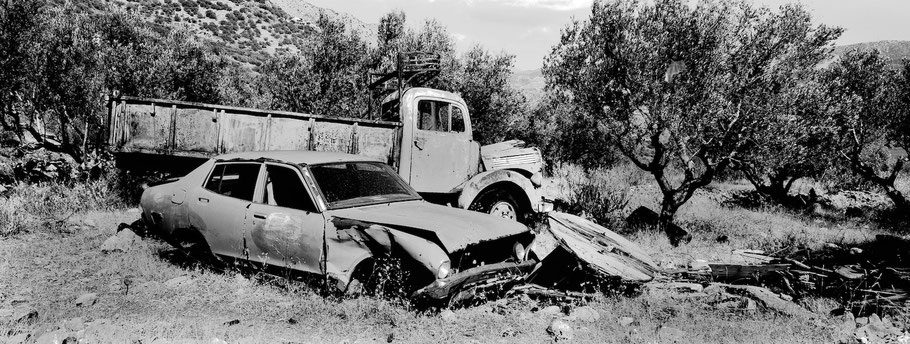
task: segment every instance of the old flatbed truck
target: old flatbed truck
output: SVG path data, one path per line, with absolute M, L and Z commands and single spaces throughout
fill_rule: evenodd
M 361 155 L 387 162 L 428 201 L 483 212 L 522 221 L 530 214 L 549 210 L 550 205 L 538 192 L 542 182 L 543 159 L 538 148 L 525 147 L 522 141 L 509 141 L 483 146 L 473 139 L 471 118 L 465 101 L 457 94 L 418 86 L 438 73 L 438 55 L 419 53 L 399 56 L 398 69 L 390 73 L 378 74 L 370 88 L 379 105 L 375 107 L 378 119 L 339 118 L 319 115 L 127 96 L 108 97 L 108 145 L 122 167 L 164 171 L 180 169 L 187 171 L 212 156 L 231 152 L 277 150 L 302 150 L 342 152 Z

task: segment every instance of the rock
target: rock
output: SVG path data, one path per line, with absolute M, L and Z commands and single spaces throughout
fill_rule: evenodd
M 30 334 L 26 333 L 18 333 L 18 334 L 11 336 L 7 338 L 7 343 L 24 343 L 30 338 Z
M 553 337 L 554 341 L 568 341 L 572 340 L 573 336 L 573 330 L 570 324 L 560 319 L 553 319 L 549 325 L 546 329 L 546 333 Z
M 170 288 L 174 288 L 186 284 L 192 283 L 192 282 L 188 276 L 184 275 L 176 277 L 175 277 L 168 280 L 164 282 L 164 285 Z
M 631 317 L 621 317 L 618 321 L 619 324 L 624 327 L 627 327 L 635 323 L 635 319 Z
M 876 314 L 872 314 L 872 315 L 868 317 L 868 324 L 875 327 L 876 326 L 881 327 L 882 323 L 882 321 L 878 315 Z
M 741 285 L 735 285 L 716 283 L 712 284 L 721 286 L 731 293 L 741 294 L 756 301 L 761 306 L 780 314 L 794 317 L 809 318 L 816 316 L 811 312 L 791 302 L 788 302 L 782 299 L 776 294 L 765 288 L 755 286 Z
M 447 309 L 442 311 L 439 315 L 442 320 L 448 323 L 452 323 L 455 322 L 456 318 L 456 314 L 451 310 Z
M 793 297 L 789 295 L 783 293 L 779 295 L 781 299 L 785 300 L 786 301 L 791 302 L 793 301 Z
M 561 312 L 561 308 L 557 306 L 553 305 L 555 306 L 549 306 L 542 309 L 538 312 L 539 314 L 544 315 L 554 315 L 554 316 L 560 313 Z
M 869 323 L 869 319 L 866 317 L 860 317 L 855 319 L 855 322 L 857 326 L 861 326 L 866 325 Z
M 79 342 L 79 341 L 76 336 L 71 336 L 73 335 L 66 337 L 62 342 L 62 344 L 78 344 Z
M 851 249 L 850 247 L 850 253 L 854 255 L 861 255 L 863 252 L 864 251 L 860 248 L 856 247 L 852 247 Z
M 0 323 L 16 324 L 27 325 L 25 326 L 31 325 L 36 322 L 38 318 L 38 314 L 37 310 L 28 306 L 20 306 L 18 307 L 4 309 L 0 309 Z
M 588 322 L 594 322 L 600 319 L 599 313 L 590 306 L 584 306 L 573 309 L 569 316 L 579 321 Z
M 628 225 L 633 228 L 657 228 L 659 217 L 657 213 L 647 207 L 641 206 L 633 211 L 626 219 Z M 669 223 L 665 231 L 669 239 L 672 246 L 677 246 L 683 242 L 687 243 L 691 241 L 692 237 L 688 232 L 681 227 L 673 223 Z
M 127 213 L 132 214 L 139 214 L 141 212 L 139 208 L 131 208 L 127 210 Z
M 227 344 L 227 342 L 223 340 L 219 339 L 215 337 L 214 336 L 210 342 L 212 344 Z
M 105 240 L 101 247 L 102 253 L 123 252 L 128 252 L 140 238 L 134 233 L 128 230 L 123 230 Z
M 684 338 L 687 334 L 683 331 L 672 327 L 661 327 L 657 333 L 661 343 L 683 343 L 686 339 Z
M 503 338 L 510 337 L 516 337 L 520 332 L 512 328 L 507 328 L 501 333 L 501 337 L 505 337 Z
M 228 321 L 223 324 L 223 325 L 227 326 L 231 326 L 240 324 L 240 320 L 238 319 L 234 319 L 229 321 Z
M 75 300 L 75 305 L 85 307 L 94 305 L 97 301 L 97 294 L 95 293 L 88 293 L 81 295 Z
M 95 221 L 91 219 L 85 218 L 84 220 L 83 218 L 82 224 L 85 226 L 93 228 L 97 227 L 96 223 Z
M 0 194 L 4 193 L 4 192 L 8 191 L 8 188 L 3 185 L 0 185 Z
M 744 309 L 746 311 L 752 313 L 756 312 L 758 309 L 757 305 L 755 301 L 751 299 L 746 299 L 746 303 Z
M 63 327 L 71 331 L 79 331 L 85 329 L 86 326 L 82 318 L 77 317 L 66 321 L 64 322 Z
M 698 259 L 689 263 L 689 268 L 692 270 L 710 270 L 710 266 L 706 260 Z
M 36 339 L 35 344 L 62 344 L 64 340 L 69 337 L 65 331 L 61 330 L 57 330 L 49 332 L 43 334 Z

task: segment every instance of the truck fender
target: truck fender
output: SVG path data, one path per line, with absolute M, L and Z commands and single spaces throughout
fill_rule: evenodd
M 540 202 L 540 198 L 536 190 L 530 180 L 521 174 L 517 172 L 509 170 L 495 170 L 481 173 L 476 175 L 463 184 L 457 202 L 458 207 L 468 209 L 477 197 L 484 191 L 495 184 L 506 183 L 513 185 L 519 188 L 523 191 L 524 195 L 515 195 L 526 197 L 530 207 L 529 211 L 536 211 Z

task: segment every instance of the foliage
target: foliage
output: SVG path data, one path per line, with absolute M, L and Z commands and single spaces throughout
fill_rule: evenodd
M 908 209 L 908 200 L 895 186 L 895 181 L 903 170 L 907 157 L 906 153 L 910 145 L 910 99 L 910 62 L 906 62 L 899 72 L 888 68 L 889 61 L 876 51 L 849 51 L 826 72 L 826 83 L 831 100 L 829 104 L 830 120 L 838 131 L 836 152 L 842 156 L 854 173 L 883 189 L 898 209 Z
M 104 119 L 104 95 L 116 90 L 132 95 L 196 101 L 218 102 L 220 97 L 215 80 L 226 63 L 218 54 L 210 54 L 207 48 L 192 39 L 188 32 L 174 31 L 158 32 L 131 14 L 117 11 L 101 12 L 83 10 L 69 3 L 60 7 L 38 6 L 36 1 L 28 0 L 35 10 L 19 12 L 30 25 L 7 21 L 3 23 L 3 31 L 22 30 L 19 34 L 11 36 L 6 45 L 16 52 L 6 62 L 13 77 L 0 80 L 0 86 L 13 101 L 5 104 L 4 119 L 5 129 L 14 131 L 22 141 L 27 133 L 46 146 L 69 153 L 80 162 L 90 141 L 99 138 Z
M 661 225 L 668 223 L 680 206 L 690 199 L 695 191 L 709 184 L 716 175 L 749 151 L 755 138 L 768 134 L 769 120 L 768 107 L 779 95 L 806 78 L 823 58 L 840 31 L 823 26 L 813 27 L 808 12 L 799 6 L 783 6 L 779 12 L 754 7 L 746 2 L 723 3 L 703 1 L 694 6 L 680 0 L 660 0 L 652 4 L 630 0 L 595 3 L 588 21 L 574 23 L 564 30 L 561 41 L 546 59 L 544 71 L 550 89 L 564 96 L 595 119 L 595 137 L 615 147 L 640 168 L 651 173 L 662 192 Z M 683 171 L 679 175 L 668 173 L 674 167 Z
M 811 80 L 784 91 L 777 95 L 776 99 L 768 104 L 768 120 L 767 134 L 755 136 L 751 149 L 740 159 L 735 162 L 735 168 L 750 182 L 755 186 L 756 191 L 775 203 L 798 208 L 808 206 L 802 198 L 789 195 L 790 190 L 796 181 L 802 178 L 820 179 L 828 172 L 841 169 L 831 148 L 836 134 L 834 128 L 826 123 L 826 109 L 828 100 L 824 94 L 823 86 L 819 80 Z
M 267 60 L 259 70 L 262 75 L 261 84 L 265 85 L 274 102 L 270 108 L 290 111 L 315 113 L 333 116 L 359 117 L 365 106 L 364 90 L 366 86 L 365 74 L 363 68 L 366 62 L 368 45 L 355 33 L 346 33 L 342 23 L 322 15 L 316 25 L 320 28 L 313 38 L 313 44 L 301 53 L 278 56 Z

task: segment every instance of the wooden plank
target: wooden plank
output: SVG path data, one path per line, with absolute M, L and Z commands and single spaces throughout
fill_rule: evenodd
M 550 231 L 563 247 L 580 259 L 602 273 L 634 281 L 649 281 L 657 274 L 658 268 L 651 258 L 638 246 L 617 234 L 588 220 L 573 215 L 556 212 L 550 212 L 549 217 Z
M 754 265 L 732 264 L 709 264 L 712 272 L 712 276 L 716 278 L 728 279 L 749 278 L 761 278 L 773 272 L 789 270 L 791 264 L 770 264 Z

